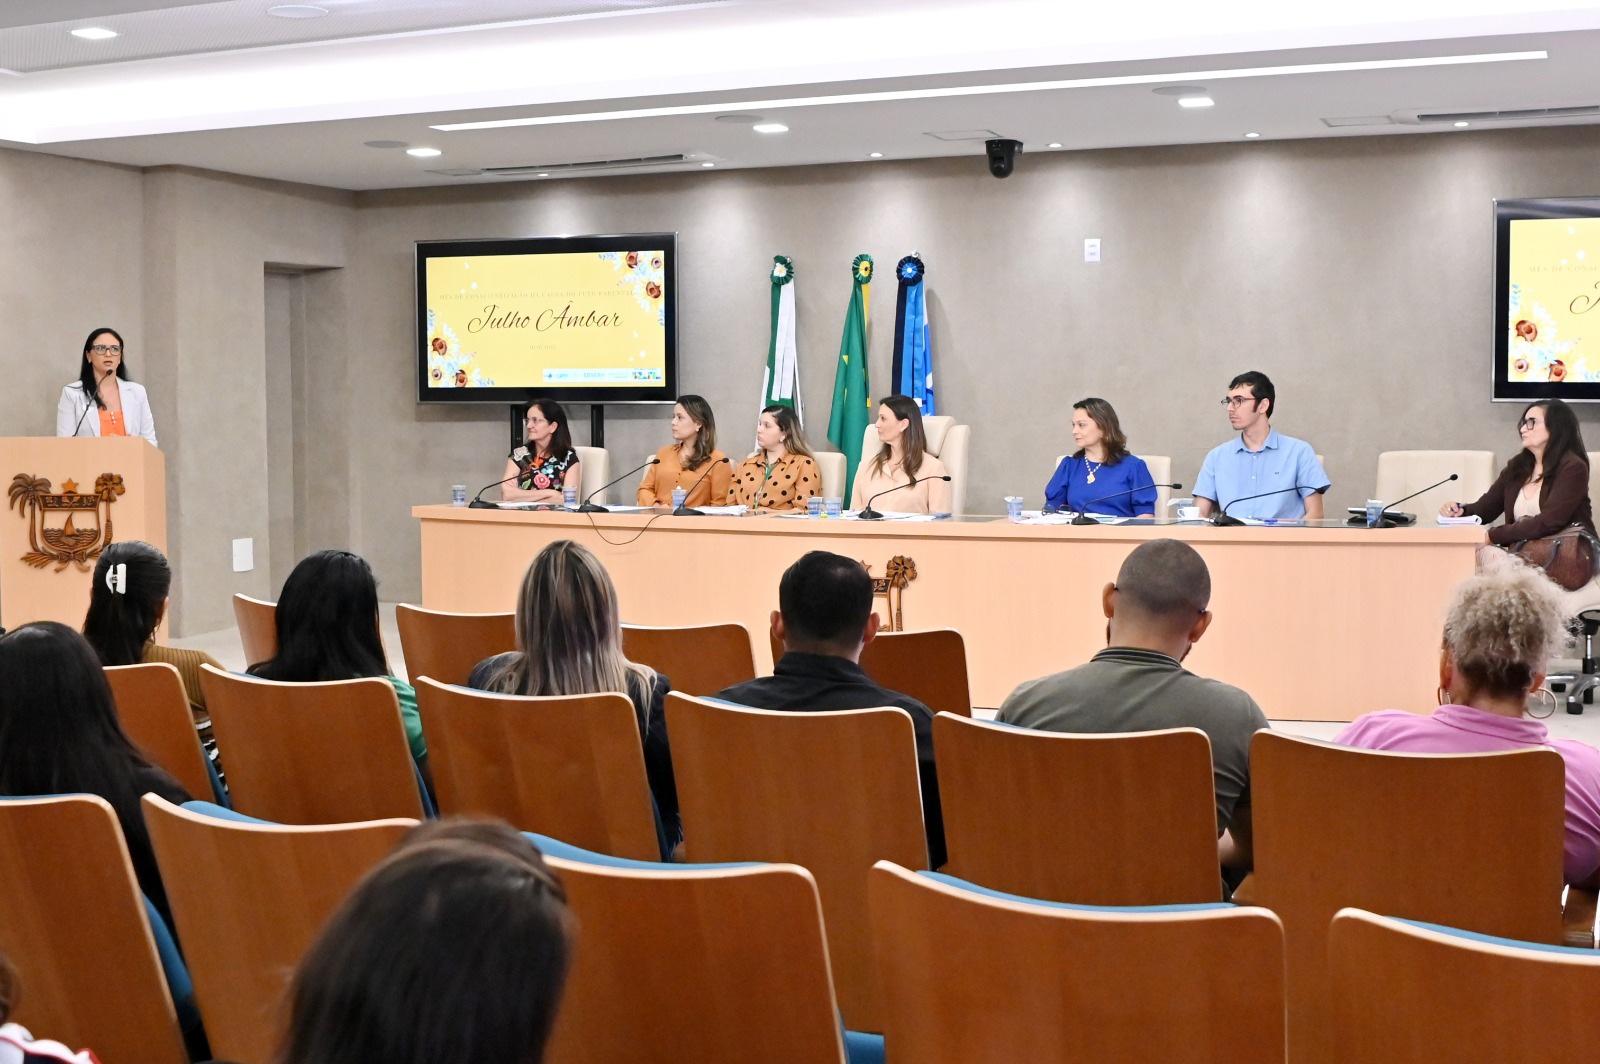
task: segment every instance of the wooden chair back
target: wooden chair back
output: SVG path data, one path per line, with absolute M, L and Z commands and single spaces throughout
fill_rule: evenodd
M 1331 924 L 1328 949 L 1336 1055 L 1344 1064 L 1432 1064 L 1439 1061 L 1557 1061 L 1573 1058 L 1575 1047 L 1593 1047 L 1600 1039 L 1600 955 L 1592 950 L 1540 950 L 1498 940 L 1482 941 L 1420 927 L 1352 908 L 1340 911 Z
M 914 730 L 909 714 L 894 708 L 817 713 L 764 711 L 707 702 L 674 694 L 667 695 L 666 712 L 688 855 L 692 861 L 751 860 L 794 863 L 810 870 L 820 890 L 836 987 L 847 1024 L 852 1030 L 879 1031 L 880 997 L 873 959 L 867 900 L 867 872 L 876 860 L 890 860 L 912 867 L 926 867 L 928 857 L 922 815 Z
M 173 665 L 160 662 L 108 667 L 104 670 L 115 700 L 119 720 L 126 734 L 151 762 L 171 774 L 193 798 L 208 800 L 215 797 L 214 786 L 180 674 Z
M 792 1064 L 843 1063 L 844 1057 L 815 883 L 803 868 L 787 865 L 675 870 L 647 870 L 597 866 L 546 856 L 559 873 L 581 936 L 546 1059 L 552 1064 L 677 1064 L 686 1060 L 702 1064 Z
M 948 857 L 945 872 L 990 888 L 1042 900 L 1095 905 L 1158 905 L 1221 901 L 1222 887 L 1218 866 L 1214 784 L 1209 739 L 1196 728 L 1125 734 L 1062 734 L 1024 729 L 940 713 L 933 726 Z
M 1282 1064 L 1284 1057 L 1283 929 L 1272 913 L 1258 908 L 1218 907 L 1176 912 L 1141 913 L 1069 908 L 987 896 L 880 861 L 871 872 L 871 906 L 885 1001 L 885 1040 L 892 1059 L 929 1064 L 1012 1064 L 1019 1061 L 1160 1061 L 1164 1064 Z
M 396 619 L 407 672 L 413 679 L 426 676 L 446 684 L 465 685 L 474 667 L 486 658 L 516 649 L 515 621 L 512 613 L 468 614 L 442 612 L 400 603 L 396 608 Z
M 234 612 L 247 666 L 271 660 L 277 653 L 277 640 L 275 618 L 276 604 L 236 593 L 233 597 Z
M 948 713 L 963 717 L 972 717 L 972 709 L 964 640 L 958 631 L 944 629 L 924 631 L 881 632 L 862 650 L 860 666 L 878 685 L 917 699 L 936 713 Z
M 225 763 L 232 805 L 240 813 L 282 824 L 335 824 L 399 817 L 421 818 L 425 810 L 393 686 L 383 677 L 319 683 L 282 683 L 228 673 L 203 664 L 202 681 L 217 743 Z
M 244 1064 L 271 1064 L 284 1025 L 284 997 L 291 975 L 329 917 L 368 870 L 387 856 L 417 820 L 401 819 L 323 826 L 293 826 L 244 822 L 175 806 L 153 794 L 143 798 L 146 820 L 214 1057 Z
M 704 697 L 713 695 L 727 687 L 753 679 L 756 675 L 750 632 L 742 625 L 734 623 L 688 627 L 655 627 L 623 624 L 622 629 L 623 652 L 629 660 L 649 666 L 670 678 L 673 690 L 692 696 Z
M 637 710 L 623 694 L 552 697 L 523 697 L 464 690 L 419 677 L 416 686 L 424 730 L 429 740 L 429 763 L 440 813 L 500 817 L 522 830 L 535 831 L 596 852 L 642 860 L 660 860 L 661 852 L 645 766 Z
M 1328 930 L 1335 913 L 1348 906 L 1531 942 L 1560 944 L 1564 830 L 1564 762 L 1551 748 L 1474 755 L 1423 755 L 1367 751 L 1262 731 L 1251 742 L 1251 786 L 1253 797 L 1254 873 L 1235 897 L 1275 910 L 1284 924 L 1287 946 L 1291 1060 L 1331 1061 L 1327 969 Z
M 73 1047 L 91 1047 L 101 1060 L 165 1064 L 188 1064 L 188 1055 L 117 818 L 108 802 L 96 796 L 73 795 L 44 798 L 0 800 L 0 950 L 16 968 L 22 988 L 12 1019 L 40 1035 Z

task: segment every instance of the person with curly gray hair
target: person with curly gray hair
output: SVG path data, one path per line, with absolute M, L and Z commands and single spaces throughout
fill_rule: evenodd
M 1551 739 L 1543 723 L 1523 716 L 1529 696 L 1544 684 L 1547 662 L 1566 635 L 1560 591 L 1538 571 L 1520 564 L 1474 575 L 1459 586 L 1445 621 L 1439 676 L 1439 708 L 1427 716 L 1393 709 L 1361 716 L 1336 736 L 1334 742 L 1364 749 L 1417 753 L 1481 753 L 1544 746 L 1561 753 L 1566 768 L 1565 873 L 1567 883 L 1600 886 L 1600 750 L 1575 740 Z

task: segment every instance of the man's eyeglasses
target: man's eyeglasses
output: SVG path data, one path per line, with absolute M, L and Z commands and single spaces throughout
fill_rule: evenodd
M 91 353 L 99 355 L 114 354 L 121 355 L 123 348 L 119 345 L 95 345 L 90 348 Z
M 1251 403 L 1259 401 L 1259 397 L 1245 396 L 1229 396 L 1220 400 L 1221 405 L 1231 409 L 1241 406 L 1246 403 Z

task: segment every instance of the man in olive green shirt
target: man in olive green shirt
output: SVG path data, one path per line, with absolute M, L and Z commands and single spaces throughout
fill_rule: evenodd
M 996 718 L 1003 723 L 1055 732 L 1112 733 L 1195 727 L 1207 733 L 1212 749 L 1220 858 L 1229 869 L 1249 869 L 1251 860 L 1248 761 L 1249 744 L 1254 733 L 1269 726 L 1263 711 L 1246 692 L 1226 684 L 1194 675 L 1179 664 L 1211 624 L 1209 571 L 1200 555 L 1185 542 L 1164 539 L 1146 542 L 1129 554 L 1114 583 L 1106 585 L 1101 599 L 1108 622 L 1108 647 L 1082 666 L 1022 684 L 1004 702 Z

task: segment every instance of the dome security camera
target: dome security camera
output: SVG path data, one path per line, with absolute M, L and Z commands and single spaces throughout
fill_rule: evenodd
M 1022 152 L 1024 147 L 1021 141 L 1009 139 L 994 139 L 986 141 L 986 152 L 989 171 L 994 177 L 1004 179 L 1013 172 L 1016 156 Z

